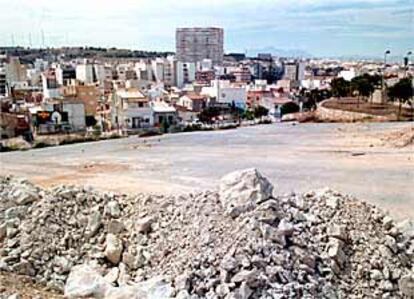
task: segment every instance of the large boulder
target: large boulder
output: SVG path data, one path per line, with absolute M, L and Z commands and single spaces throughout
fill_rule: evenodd
M 72 268 L 67 280 L 64 290 L 65 298 L 71 299 L 78 298 L 104 298 L 106 293 L 112 288 L 111 284 L 104 279 L 95 269 L 88 265 L 79 265 Z
M 255 169 L 253 168 L 243 170 L 234 172 L 233 172 L 223 177 L 220 182 L 219 192 L 220 200 L 225 208 L 227 213 L 233 217 L 237 217 L 242 213 L 254 209 L 258 203 L 265 201 L 272 197 L 273 188 L 272 184 Z
M 139 283 L 120 287 L 113 287 L 111 283 L 90 266 L 85 264 L 73 267 L 67 280 L 64 291 L 65 298 L 72 299 L 78 298 L 115 299 L 164 299 L 171 298 L 174 292 L 174 290 L 162 275 Z
M 158 276 L 139 283 L 130 285 L 126 285 L 121 287 L 114 287 L 108 290 L 108 291 L 105 295 L 104 299 L 168 299 L 172 297 L 174 290 L 171 285 L 167 282 L 163 276 Z
M 11 197 L 13 198 L 17 205 L 25 205 L 30 204 L 39 199 L 38 190 L 33 186 L 29 184 L 24 185 L 22 183 L 21 185 L 17 185 L 13 191 L 12 190 Z
M 171 285 L 167 281 L 164 276 L 157 276 L 152 278 L 145 281 L 139 283 L 134 286 L 139 293 L 145 293 L 145 299 L 167 299 L 172 297 L 174 290 Z

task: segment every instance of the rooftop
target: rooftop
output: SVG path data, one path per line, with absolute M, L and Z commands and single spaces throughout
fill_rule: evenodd
M 132 98 L 130 99 L 141 98 L 145 98 L 145 97 L 142 92 L 135 88 L 130 88 L 132 89 L 125 89 L 119 90 L 117 91 L 117 95 L 122 98 L 128 98 L 126 99 Z
M 150 103 L 151 107 L 151 108 L 154 112 L 161 113 L 172 113 L 176 112 L 176 109 L 173 107 L 162 101 L 154 101 Z

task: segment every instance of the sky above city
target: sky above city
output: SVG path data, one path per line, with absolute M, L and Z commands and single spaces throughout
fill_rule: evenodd
M 287 50 L 296 49 L 305 51 L 315 56 L 343 56 L 357 55 L 381 57 L 385 49 L 390 49 L 394 55 L 402 56 L 409 50 L 414 50 L 414 0 L 262 0 L 258 1 L 246 0 L 75 0 L 68 1 L 51 0 L 0 0 L 1 7 L 0 46 L 20 45 L 38 47 L 42 46 L 42 30 L 45 46 L 94 46 L 169 51 L 175 51 L 175 28 L 195 26 L 199 27 L 210 26 L 224 27 L 225 33 L 225 43 L 224 47 L 226 52 L 241 52 L 273 48 Z

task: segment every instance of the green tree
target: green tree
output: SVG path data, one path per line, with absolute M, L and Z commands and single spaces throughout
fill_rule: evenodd
M 243 119 L 252 120 L 254 119 L 254 115 L 253 111 L 252 111 L 248 109 L 246 109 L 243 114 L 242 117 Z
M 200 121 L 203 122 L 208 123 L 212 123 L 212 119 L 215 118 L 217 118 L 221 113 L 221 109 L 218 107 L 208 107 L 202 111 L 199 116 Z
M 299 107 L 296 103 L 292 102 L 287 102 L 281 106 L 280 113 L 281 111 L 281 116 L 288 114 L 293 113 L 299 112 L 300 108 Z
M 361 97 L 366 98 L 370 98 L 373 93 L 375 89 L 375 86 L 371 80 L 369 76 L 364 75 L 362 76 L 358 76 L 352 79 L 351 82 L 351 90 L 358 93 L 357 102 L 357 107 L 359 107 L 360 99 Z
M 335 97 L 339 98 L 344 97 L 349 95 L 350 89 L 350 82 L 349 82 L 342 78 L 334 78 L 331 82 L 331 87 L 332 95 Z
M 255 117 L 256 118 L 260 118 L 264 116 L 267 116 L 269 112 L 270 111 L 266 108 L 260 105 L 255 107 L 253 112 Z
M 399 120 L 401 115 L 402 105 L 405 103 L 409 103 L 411 106 L 414 94 L 414 91 L 411 78 L 404 78 L 399 81 L 394 85 L 388 88 L 388 96 L 390 100 L 399 102 L 398 114 L 398 118 Z
M 363 76 L 368 79 L 371 84 L 374 88 L 381 88 L 382 84 L 382 76 L 378 74 L 371 75 L 369 74 L 364 74 Z

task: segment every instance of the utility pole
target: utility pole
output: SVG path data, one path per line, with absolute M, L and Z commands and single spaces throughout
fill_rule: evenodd
M 32 42 L 31 33 L 30 31 L 28 37 L 29 43 L 29 47 L 32 48 Z

